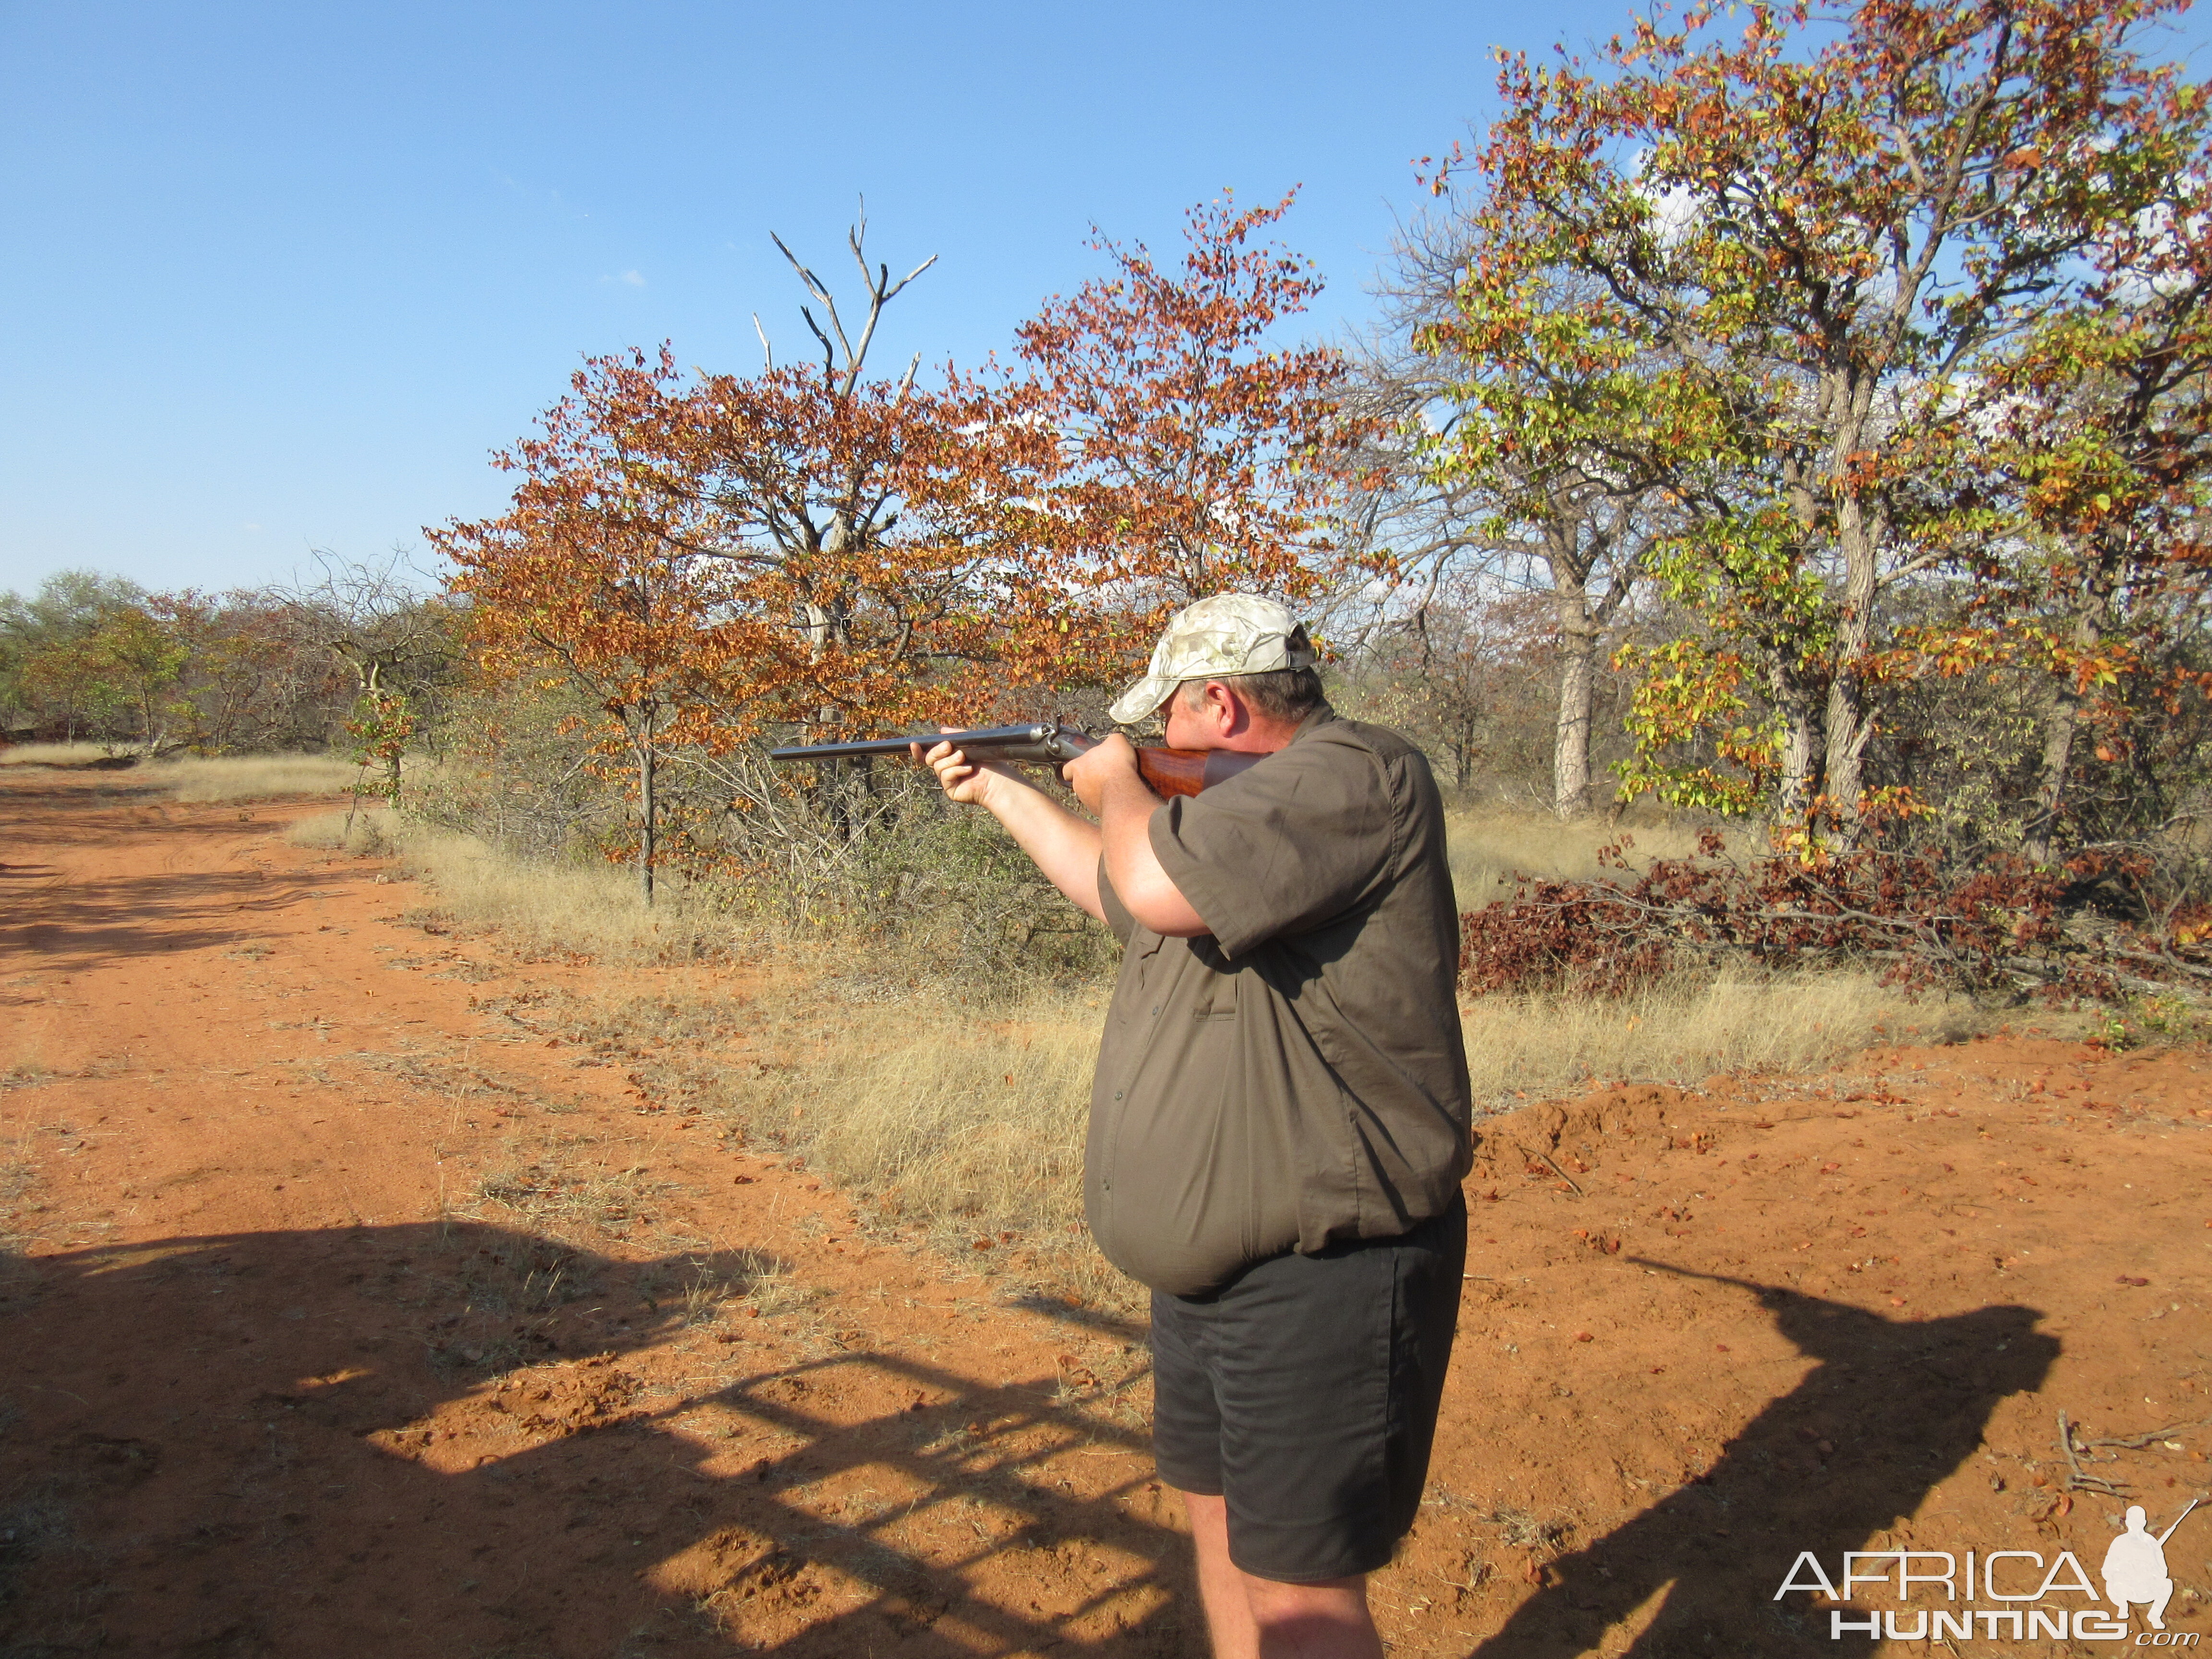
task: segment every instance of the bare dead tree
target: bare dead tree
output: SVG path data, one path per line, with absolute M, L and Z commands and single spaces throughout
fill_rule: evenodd
M 312 550 L 318 575 L 273 589 L 271 595 L 295 637 L 336 659 L 355 682 L 357 710 L 401 698 L 416 713 L 426 696 L 449 679 L 459 656 L 458 609 L 428 574 L 415 567 L 404 548 L 395 548 L 380 559 L 347 562 L 327 549 Z M 398 800 L 401 755 L 395 745 L 384 753 L 387 799 Z

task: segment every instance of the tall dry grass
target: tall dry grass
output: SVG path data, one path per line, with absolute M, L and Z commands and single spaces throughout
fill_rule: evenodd
M 1095 1256 L 1079 1227 L 1085 1119 L 1104 999 L 1064 994 L 1035 999 L 1005 1018 L 977 1022 L 958 1009 L 912 1000 L 840 1007 L 826 1030 L 746 1081 L 732 1075 L 718 1091 L 724 1115 L 795 1153 L 837 1183 L 926 1228 L 956 1253 L 1012 1233 L 1040 1280 L 1103 1303 L 1131 1305 L 1136 1291 Z M 1463 1015 L 1476 1112 L 1486 1115 L 1546 1098 L 1571 1098 L 1602 1083 L 1635 1080 L 1695 1086 L 1717 1073 L 1803 1072 L 1827 1068 L 1879 1040 L 1961 1035 L 1974 1021 L 1963 1003 L 1908 1000 L 1863 974 L 1663 984 L 1627 999 L 1498 997 L 1476 1001 Z
M 1928 996 L 1912 999 L 1863 971 L 1674 980 L 1623 996 L 1502 994 L 1480 999 L 1463 1011 L 1462 1022 L 1477 1110 L 1505 1110 L 1524 1101 L 1570 1096 L 1607 1080 L 1692 1085 L 1721 1073 L 1793 1073 L 1823 1070 L 1879 1042 L 1956 1038 L 1988 1023 L 1965 999 Z
M 134 778 L 163 787 L 175 800 L 189 804 L 340 793 L 354 787 L 361 769 L 330 757 L 301 754 L 204 757 L 186 757 L 152 763 L 135 769 Z
M 1447 813 L 1449 860 L 1458 902 L 1464 910 L 1511 896 L 1516 875 L 1555 879 L 1589 880 L 1609 873 L 1598 858 L 1601 848 L 1624 844 L 1626 860 L 1639 870 L 1656 860 L 1686 858 L 1697 853 L 1701 824 L 1646 811 L 1632 812 L 1617 824 L 1596 818 L 1564 823 L 1546 814 L 1498 809 L 1468 809 Z M 1732 852 L 1755 852 L 1762 843 L 1758 832 L 1735 830 L 1725 833 Z
M 338 793 L 352 787 L 360 775 L 358 767 L 326 756 L 303 754 L 206 757 L 183 756 L 148 762 L 91 743 L 22 744 L 0 749 L 0 766 L 56 766 L 80 768 L 106 761 L 126 771 L 133 785 L 156 787 L 181 803 L 200 804 L 294 796 Z
M 109 751 L 100 744 L 89 743 L 32 743 L 0 746 L 0 766 L 80 765 L 108 757 Z
M 355 813 L 337 811 L 300 819 L 287 830 L 287 840 L 301 847 L 394 857 L 408 872 L 434 885 L 440 908 L 462 924 L 497 927 L 528 951 L 582 954 L 627 961 L 687 959 L 732 945 L 738 933 L 712 895 L 665 877 L 650 910 L 643 904 L 635 872 L 603 863 L 554 864 L 520 859 L 477 837 L 430 828 L 380 805 Z

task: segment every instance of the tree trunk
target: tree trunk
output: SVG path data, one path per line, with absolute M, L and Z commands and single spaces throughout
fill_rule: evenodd
M 1838 502 L 1838 532 L 1844 564 L 1844 588 L 1838 617 L 1825 718 L 1824 736 L 1827 796 L 1848 823 L 1859 819 L 1864 788 L 1864 754 L 1875 731 L 1863 675 L 1864 662 L 1871 644 L 1878 588 L 1879 535 L 1856 496 L 1846 492 Z
M 649 718 L 637 750 L 641 799 L 641 824 L 639 850 L 640 887 L 644 905 L 651 908 L 654 901 L 654 867 L 657 848 L 657 802 L 656 798 L 657 744 Z
M 2023 850 L 2037 863 L 2048 862 L 2053 853 L 2071 768 L 2072 750 L 2079 731 L 2084 697 L 2071 672 L 2055 674 L 2046 705 L 2045 741 L 2039 766 L 2034 806 L 2027 828 Z M 2093 553 L 2082 559 L 2089 572 L 2077 597 L 2072 643 L 2075 651 L 2085 655 L 2094 652 L 2104 641 L 2112 605 L 2112 584 Z
M 1589 811 L 1591 787 L 1589 751 L 1599 631 L 1579 586 L 1559 592 L 1560 659 L 1554 746 L 1554 814 L 1562 820 L 1577 819 Z
M 1777 823 L 1785 826 L 1803 823 L 1822 791 L 1826 777 L 1826 737 L 1811 690 L 1791 671 L 1778 666 L 1770 672 L 1770 695 L 1785 725 L 1776 810 Z
M 2046 727 L 2034 806 L 2026 830 L 2023 848 L 2028 857 L 2038 864 L 2047 863 L 2051 857 L 2067 781 L 2070 772 L 2072 747 L 2078 727 L 2081 699 L 2069 678 L 2057 681 L 2046 713 Z

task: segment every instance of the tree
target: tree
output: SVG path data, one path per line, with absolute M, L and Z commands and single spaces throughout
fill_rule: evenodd
M 110 614 L 145 603 L 148 595 L 135 582 L 86 570 L 64 570 L 46 578 L 33 595 L 0 594 L 0 701 L 27 720 L 30 728 L 75 742 L 81 733 L 102 732 L 126 696 L 109 678 L 113 665 L 89 642 Z
M 1591 736 L 1596 687 L 1606 643 L 1626 621 L 1653 544 L 1670 524 L 1647 422 L 1649 348 L 1628 316 L 1607 313 L 1591 279 L 1547 270 L 1502 293 L 1480 287 L 1477 238 L 1464 223 L 1427 224 L 1401 243 L 1399 298 L 1413 350 L 1393 371 L 1412 438 L 1408 459 L 1420 477 L 1415 508 L 1442 519 L 1455 532 L 1450 553 L 1475 556 L 1549 595 L 1557 642 L 1552 810 L 1564 820 L 1584 816 L 1592 807 Z
M 482 523 L 453 526 L 434 538 L 459 570 L 453 586 L 473 602 L 468 617 L 481 661 L 493 674 L 550 690 L 564 685 L 581 693 L 603 717 L 595 734 L 599 752 L 618 762 L 635 785 L 635 860 L 643 902 L 653 903 L 662 828 L 660 770 L 672 745 L 726 745 L 732 735 L 716 719 L 715 678 L 732 641 L 721 621 L 730 586 L 726 565 L 655 529 L 617 453 L 586 447 L 549 477 L 526 477 L 509 514 Z M 548 417 L 552 430 L 559 432 L 565 405 Z M 588 474 L 581 462 L 595 453 L 602 465 Z
M 337 677 L 341 665 L 320 643 L 302 637 L 286 596 L 280 591 L 238 590 L 218 595 L 185 590 L 151 596 L 147 605 L 185 643 L 190 653 L 167 708 L 173 741 L 201 755 L 322 746 L 340 725 L 349 700 Z
M 115 705 L 129 708 L 135 718 L 138 741 L 144 754 L 154 756 L 166 746 L 163 696 L 178 680 L 191 656 L 190 647 L 179 630 L 143 606 L 131 606 L 111 611 L 85 645 Z
M 2157 203 L 2096 246 L 2086 305 L 2051 316 L 1991 367 L 1992 383 L 2009 398 L 2001 432 L 2003 454 L 2021 489 L 2027 529 L 2008 557 L 1989 562 L 1975 627 L 1936 644 L 1958 663 L 2012 653 L 2026 657 L 2045 682 L 2043 737 L 2026 835 L 2033 855 L 2048 859 L 2067 816 L 2084 726 L 2096 732 L 2095 757 L 2106 765 L 2133 757 L 2120 818 L 2166 811 L 2171 798 L 2142 764 L 2154 758 L 2163 714 L 2212 690 L 2203 659 L 2182 647 L 2201 642 L 2212 562 L 2206 530 L 2207 483 L 2212 481 L 2212 158 L 2200 149 L 2165 176 Z
M 459 655 L 459 621 L 450 599 L 434 592 L 410 564 L 404 550 L 397 549 L 380 560 L 349 563 L 324 550 L 316 552 L 319 579 L 282 591 L 280 604 L 295 638 L 330 654 L 350 676 L 356 690 L 349 725 L 379 734 L 370 740 L 356 736 L 357 748 L 365 743 L 386 773 L 380 793 L 395 805 L 399 800 L 404 739 L 418 727 L 422 702 L 450 677 Z
M 2023 333 L 2093 303 L 2092 251 L 2155 202 L 2157 183 L 2203 120 L 2203 100 L 2137 57 L 2133 44 L 2172 0 L 1979 0 L 1957 6 L 1864 0 L 1825 43 L 1809 41 L 1807 6 L 1751 5 L 1740 40 L 1714 40 L 1711 8 L 1692 8 L 1674 28 L 1650 20 L 1603 52 L 1603 72 L 1509 58 L 1500 76 L 1506 110 L 1480 150 L 1481 252 L 1467 289 L 1471 319 L 1507 329 L 1571 276 L 1586 283 L 1576 322 L 1620 362 L 1656 353 L 1643 396 L 1655 471 L 1685 513 L 1685 528 L 1655 549 L 1654 568 L 1671 595 L 1702 617 L 1706 635 L 1663 668 L 1685 682 L 1668 704 L 1749 732 L 1738 751 L 1768 750 L 1772 782 L 1755 787 L 1784 821 L 1803 822 L 1824 799 L 1848 818 L 1871 801 L 1887 604 L 1899 583 L 1954 564 L 2003 528 L 1980 455 L 1994 405 L 1984 360 Z M 1673 728 L 1647 725 L 1648 765 L 1632 781 L 1724 807 L 1748 805 L 1747 790 L 1707 766 L 1672 775 L 1657 753 Z
M 1286 215 L 1296 192 L 1272 206 L 1238 210 L 1229 195 L 1186 215 L 1187 251 L 1179 272 L 1163 270 L 1146 246 L 1094 236 L 1114 274 L 1085 283 L 1072 300 L 1054 299 L 1018 330 L 1017 356 L 1030 379 L 1017 398 L 1019 417 L 1048 428 L 1057 447 L 1038 535 L 1048 539 L 1060 579 L 1085 591 L 1098 646 L 1094 672 L 1112 678 L 1150 647 L 1164 611 L 1231 586 L 1265 590 L 1295 605 L 1323 599 L 1351 576 L 1389 574 L 1389 555 L 1346 538 L 1334 515 L 1371 427 L 1346 400 L 1352 381 L 1344 355 L 1328 347 L 1271 344 L 1272 333 L 1304 310 L 1322 285 L 1308 261 L 1254 236 Z

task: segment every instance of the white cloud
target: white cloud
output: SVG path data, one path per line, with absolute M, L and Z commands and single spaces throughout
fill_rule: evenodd
M 614 275 L 602 276 L 601 283 L 605 284 L 618 284 L 639 288 L 647 287 L 647 281 L 638 270 L 629 269 Z

